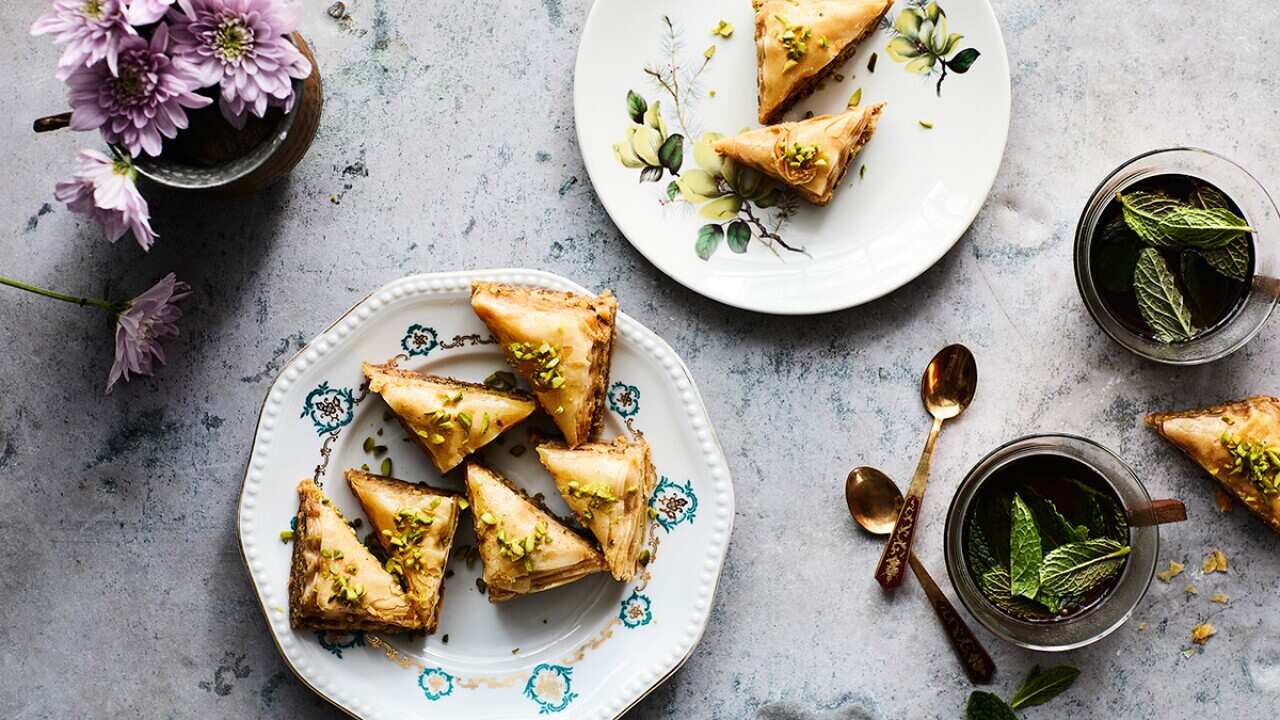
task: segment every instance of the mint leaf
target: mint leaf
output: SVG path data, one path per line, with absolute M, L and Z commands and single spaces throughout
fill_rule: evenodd
M 1186 206 L 1175 209 L 1161 221 L 1160 227 L 1176 244 L 1203 249 L 1210 249 L 1222 247 L 1244 234 L 1253 232 L 1253 228 L 1242 218 L 1226 208 L 1204 209 Z
M 1248 235 L 1241 235 L 1222 247 L 1200 251 L 1201 255 L 1216 272 L 1227 277 L 1243 281 L 1248 279 L 1248 275 L 1252 248 L 1252 243 Z
M 1146 248 L 1140 252 L 1134 278 L 1134 290 L 1141 315 L 1160 341 L 1168 343 L 1190 340 L 1196 332 L 1184 299 L 1166 262 L 1156 249 Z
M 1173 240 L 1167 235 L 1162 226 L 1163 220 L 1176 210 L 1186 205 L 1164 194 L 1141 192 L 1133 192 L 1128 194 L 1117 193 L 1117 201 L 1121 204 L 1122 216 L 1125 222 L 1145 243 L 1158 247 L 1173 246 Z
M 1202 255 L 1195 251 L 1182 251 L 1180 259 L 1180 271 L 1182 283 L 1185 288 L 1189 306 L 1207 314 L 1221 304 L 1220 298 L 1230 293 L 1230 279 L 1216 272 Z
M 1103 288 L 1114 293 L 1127 293 L 1131 291 L 1135 266 L 1142 246 L 1137 236 L 1128 226 L 1122 216 L 1116 216 L 1103 227 L 1096 240 L 1097 244 L 1096 278 Z
M 1007 704 L 997 696 L 991 693 L 982 691 L 973 691 L 969 697 L 966 707 L 965 720 L 1017 720 L 1017 716 Z
M 1022 618 L 1049 619 L 1052 615 L 1040 602 L 1020 596 L 1013 595 L 1010 588 L 1010 575 L 1005 567 L 995 567 L 978 577 L 979 587 L 987 599 L 999 609 L 1013 616 Z
M 980 576 L 998 565 L 985 534 L 980 524 L 971 519 L 966 530 L 966 541 L 967 559 L 975 574 Z
M 1012 594 L 1034 599 L 1040 587 L 1040 568 L 1043 558 L 1040 533 L 1030 509 L 1018 494 L 1014 494 L 1011 510 L 1012 521 L 1010 539 L 1010 562 L 1011 590 Z
M 1083 595 L 1114 576 L 1120 571 L 1131 548 L 1108 538 L 1098 539 L 1068 544 L 1056 549 L 1045 555 L 1040 569 L 1039 586 L 1047 593 L 1060 597 L 1075 597 Z
M 1011 708 L 1016 709 L 1044 704 L 1070 687 L 1081 673 L 1078 669 L 1067 666 L 1056 666 L 1041 672 L 1036 667 L 1010 701 Z
M 1215 187 L 1202 183 L 1197 183 L 1193 188 L 1190 200 L 1192 205 L 1205 209 L 1213 209 L 1218 208 L 1225 209 L 1229 209 L 1231 204 L 1224 194 Z
M 1059 546 L 1088 539 L 1088 529 L 1071 524 L 1057 509 L 1053 502 L 1028 489 L 1025 501 L 1031 510 L 1041 532 L 1042 549 L 1050 550 Z
M 1128 194 L 1118 193 L 1117 200 L 1121 205 L 1123 217 L 1126 223 L 1144 242 L 1157 247 L 1187 247 L 1205 249 L 1223 247 L 1241 235 L 1254 232 L 1246 221 L 1225 207 L 1196 207 L 1162 194 L 1137 191 Z

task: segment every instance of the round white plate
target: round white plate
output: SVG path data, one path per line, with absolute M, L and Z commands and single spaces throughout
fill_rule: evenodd
M 575 71 L 575 117 L 585 165 L 603 205 L 630 242 L 663 272 L 695 291 L 735 307 L 778 314 L 810 314 L 846 308 L 878 298 L 917 277 L 945 254 L 969 226 L 989 193 L 1003 156 L 1010 114 L 1010 71 L 1002 37 L 988 0 L 942 0 L 940 13 L 934 3 L 898 2 L 842 69 L 843 81 L 828 78 L 823 89 L 794 106 L 785 119 L 841 111 L 860 87 L 862 104 L 888 102 L 873 139 L 855 159 L 830 204 L 823 209 L 796 199 L 783 208 L 759 208 L 749 203 L 731 218 L 712 220 L 670 187 L 674 177 L 669 167 L 625 167 L 613 151 L 633 122 L 627 92 L 634 91 L 650 108 L 658 100 L 667 137 L 683 136 L 681 172 L 700 168 L 692 150 L 704 132 L 730 134 L 758 126 L 753 9 L 748 0 L 596 0 L 585 25 Z M 960 39 L 927 70 L 928 57 L 915 63 L 896 61 L 887 49 L 890 42 L 915 26 L 911 16 Z M 732 234 L 751 231 L 743 253 L 723 238 L 706 260 L 696 251 L 700 228 L 715 222 L 724 233 L 735 220 L 743 222 Z M 761 227 L 807 253 L 793 253 L 760 237 Z M 736 27 L 731 39 L 720 38 L 710 31 L 722 19 Z M 867 71 L 871 54 L 878 56 L 874 72 Z M 704 64 L 706 50 L 714 45 L 714 56 Z M 943 59 L 951 69 L 942 77 Z
M 394 476 L 462 490 L 457 472 L 441 478 L 415 443 L 409 442 L 378 396 L 365 393 L 360 363 L 402 356 L 400 366 L 477 381 L 506 366 L 495 342 L 468 304 L 470 283 L 476 279 L 588 292 L 565 278 L 532 270 L 498 270 L 409 276 L 381 288 L 347 312 L 291 360 L 272 385 L 262 409 L 239 504 L 239 535 L 245 560 L 273 636 L 285 660 L 302 681 L 349 714 L 369 720 L 401 720 L 408 717 L 477 720 L 553 715 L 569 718 L 616 718 L 679 667 L 703 634 L 731 531 L 734 504 L 727 464 L 689 371 L 668 345 L 629 316 L 619 312 L 605 437 L 625 433 L 629 424 L 645 433 L 661 480 L 650 504 L 656 513 L 648 542 L 654 557 L 640 577 L 625 585 L 598 574 L 564 587 L 495 605 L 479 592 L 480 563 L 468 568 L 457 548 L 475 542 L 468 519 L 459 525 L 437 633 L 430 636 L 295 631 L 289 625 L 287 585 L 292 547 L 279 539 L 297 511 L 296 483 L 313 475 L 348 518 L 365 518 L 341 475 L 344 468 L 382 463 L 361 447 L 368 436 L 387 446 Z M 553 511 L 569 514 L 531 448 L 525 453 L 526 429 L 516 428 L 481 452 L 482 459 L 532 494 L 542 492 Z

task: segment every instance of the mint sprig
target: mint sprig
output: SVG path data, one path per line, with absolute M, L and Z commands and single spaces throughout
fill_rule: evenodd
M 1189 248 L 1208 250 L 1223 247 L 1253 230 L 1246 221 L 1225 207 L 1197 207 L 1162 194 L 1137 191 L 1127 194 L 1117 193 L 1117 200 L 1120 204 L 1125 222 L 1144 242 L 1156 247 Z M 1215 202 L 1217 197 L 1208 197 L 1205 202 Z

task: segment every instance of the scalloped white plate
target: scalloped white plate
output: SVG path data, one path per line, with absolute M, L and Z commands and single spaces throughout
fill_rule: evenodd
M 666 343 L 629 316 L 619 312 L 604 436 L 626 433 L 629 422 L 650 441 L 660 482 L 651 503 L 657 514 L 649 535 L 653 558 L 643 575 L 624 585 L 599 574 L 558 589 L 494 606 L 478 591 L 479 562 L 468 568 L 457 548 L 475 541 L 467 520 L 459 525 L 437 633 L 428 637 L 374 633 L 339 634 L 295 631 L 289 626 L 287 587 L 291 547 L 279 539 L 297 510 L 296 483 L 317 475 L 328 494 L 350 519 L 364 516 L 342 477 L 343 468 L 366 463 L 377 470 L 382 460 L 363 452 L 363 439 L 372 436 L 387 447 L 395 476 L 461 490 L 456 472 L 441 478 L 415 444 L 408 441 L 379 398 L 362 390 L 361 361 L 403 356 L 400 366 L 477 381 L 506 365 L 486 329 L 469 308 L 469 283 L 482 279 L 584 292 L 588 290 L 559 276 L 533 270 L 495 270 L 410 276 L 386 285 L 352 308 L 293 358 L 273 383 L 262 409 L 239 504 L 238 525 L 243 555 L 272 633 L 287 664 L 303 682 L 350 715 L 371 720 L 423 717 L 477 720 L 526 717 L 616 718 L 670 675 L 688 657 L 704 631 L 731 532 L 735 504 L 727 464 L 689 371 Z M 551 509 L 568 513 L 533 451 L 524 452 L 525 430 L 517 427 L 482 452 L 482 458 L 532 494 L 543 492 Z
M 999 26 L 987 0 L 940 0 L 948 32 L 963 36 L 945 57 L 952 69 L 965 65 L 964 58 L 979 53 L 962 74 L 950 69 L 943 79 L 939 61 L 930 74 L 911 73 L 887 53 L 887 45 L 898 33 L 887 25 L 873 32 L 839 71 L 844 81 L 831 78 L 783 119 L 842 111 L 857 88 L 864 104 L 887 102 L 874 137 L 855 159 L 828 207 L 816 207 L 797 200 L 793 213 L 778 226 L 779 212 L 748 204 L 733 217 L 714 221 L 700 214 L 704 207 L 667 194 L 674 175 L 665 169 L 657 182 L 641 182 L 642 168 L 625 168 L 612 151 L 631 123 L 626 93 L 635 91 L 651 105 L 657 100 L 669 134 L 685 137 L 680 173 L 699 169 L 692 142 L 709 130 L 727 135 L 758 126 L 753 9 L 747 0 L 596 0 L 585 23 L 575 69 L 574 109 L 580 149 L 595 191 L 616 225 L 632 244 L 664 273 L 696 292 L 735 307 L 776 314 L 811 314 L 858 306 L 903 286 L 936 263 L 961 237 L 985 202 L 1003 158 L 1010 116 L 1011 87 L 1008 60 Z M 735 220 L 752 235 L 746 246 L 731 247 L 725 234 L 705 261 L 694 251 L 700 228 L 715 223 L 726 233 Z M 899 0 L 885 16 L 895 21 L 905 12 L 929 13 L 922 0 Z M 678 113 L 673 97 L 646 69 L 655 70 L 669 82 L 671 67 L 676 67 L 681 103 Z M 761 226 L 809 255 L 791 253 L 775 242 L 772 249 L 761 240 Z M 721 18 L 736 26 L 729 40 L 710 33 Z M 713 45 L 716 51 L 700 73 L 706 50 Z M 874 73 L 867 70 L 872 53 L 878 55 Z

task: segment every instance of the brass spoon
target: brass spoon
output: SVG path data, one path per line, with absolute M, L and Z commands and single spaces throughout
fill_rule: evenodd
M 846 500 L 852 517 L 864 530 L 875 535 L 887 535 L 892 531 L 903 499 L 901 493 L 892 480 L 879 470 L 869 467 L 857 467 L 848 474 L 845 487 Z M 942 591 L 913 553 L 908 551 L 909 563 L 945 630 L 952 647 L 971 681 L 976 684 L 988 683 L 996 671 L 993 661 Z
M 925 490 L 935 444 L 944 420 L 955 418 L 965 410 L 973 399 L 977 382 L 976 362 L 971 352 L 963 345 L 955 344 L 944 348 L 935 355 L 926 369 L 921 382 L 921 399 L 934 421 L 923 452 L 907 491 L 905 500 L 876 569 L 875 577 L 882 587 L 891 589 L 900 585 L 905 576 L 905 569 Z

